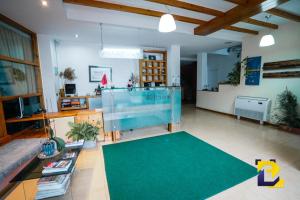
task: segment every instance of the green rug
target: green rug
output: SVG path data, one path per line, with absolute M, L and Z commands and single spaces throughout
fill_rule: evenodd
M 197 138 L 185 132 L 178 132 L 170 134 L 115 144 L 103 146 L 106 173 L 111 200 L 196 200 L 208 198 L 250 178 L 257 174 L 256 168 L 232 156 Z

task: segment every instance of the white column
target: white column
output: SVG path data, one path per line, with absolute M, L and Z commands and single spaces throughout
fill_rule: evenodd
M 204 89 L 208 82 L 207 78 L 208 74 L 207 65 L 207 53 L 204 53 L 202 52 L 197 54 L 197 90 L 201 90 Z
M 180 84 L 180 45 L 171 45 L 169 49 L 168 50 L 168 70 L 167 74 L 168 80 L 168 86 L 172 86 L 175 81 L 179 84 Z
M 38 40 L 39 54 L 41 66 L 42 82 L 43 86 L 43 90 L 45 105 L 47 112 L 56 112 L 58 111 L 57 106 L 57 101 L 55 89 L 55 82 L 54 67 L 53 58 L 52 60 L 53 54 L 52 56 L 53 52 L 52 50 L 53 46 L 53 41 L 50 36 L 46 35 L 38 35 Z

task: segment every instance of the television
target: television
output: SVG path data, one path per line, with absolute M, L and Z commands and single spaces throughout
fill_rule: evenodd
M 68 95 L 75 95 L 76 93 L 76 84 L 65 84 L 65 94 Z

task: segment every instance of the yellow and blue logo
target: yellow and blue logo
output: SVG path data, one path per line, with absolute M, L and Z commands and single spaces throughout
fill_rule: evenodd
M 256 159 L 255 164 L 257 165 L 258 177 L 258 186 L 267 186 L 273 188 L 283 188 L 284 186 L 284 180 L 279 177 L 280 168 L 275 159 L 268 160 L 264 160 Z M 267 176 L 269 176 L 271 180 L 267 180 Z

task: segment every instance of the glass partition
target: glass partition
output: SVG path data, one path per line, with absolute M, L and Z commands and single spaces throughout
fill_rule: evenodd
M 181 114 L 181 87 L 156 87 L 154 88 L 128 88 L 104 89 L 102 92 L 102 101 L 104 116 L 104 123 L 105 131 L 124 131 L 134 129 L 167 124 L 171 123 L 175 124 L 180 122 Z

